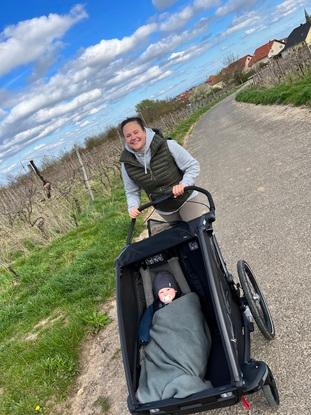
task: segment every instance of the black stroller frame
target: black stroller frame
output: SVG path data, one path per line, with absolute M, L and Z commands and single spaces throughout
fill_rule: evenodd
M 124 367 L 128 390 L 128 409 L 133 414 L 184 414 L 204 411 L 232 405 L 244 400 L 244 396 L 262 390 L 268 405 L 273 408 L 279 406 L 279 397 L 277 387 L 270 368 L 265 362 L 251 359 L 250 342 L 251 333 L 254 329 L 254 321 L 266 339 L 271 340 L 275 335 L 274 325 L 265 299 L 250 267 L 245 260 L 239 260 L 237 266 L 240 283 L 237 283 L 229 272 L 214 234 L 212 224 L 215 220 L 215 206 L 211 194 L 206 190 L 196 186 L 189 186 L 184 190 L 195 190 L 202 193 L 208 198 L 210 209 L 206 214 L 189 222 L 176 222 L 168 229 L 152 235 L 150 221 L 148 225 L 149 237 L 136 243 L 131 243 L 135 222 L 135 218 L 131 223 L 128 234 L 127 244 L 116 260 L 116 293 L 120 341 Z M 213 387 L 185 398 L 160 400 L 142 404 L 137 399 L 135 395 L 138 384 L 140 367 L 139 362 L 139 348 L 137 334 L 139 321 L 146 306 L 140 270 L 158 262 L 166 264 L 166 258 L 177 256 L 191 290 L 197 293 L 201 301 L 202 310 L 208 322 L 212 335 L 212 350 L 209 360 L 206 378 L 212 381 Z M 171 194 L 141 206 L 140 211 L 155 205 L 173 196 Z

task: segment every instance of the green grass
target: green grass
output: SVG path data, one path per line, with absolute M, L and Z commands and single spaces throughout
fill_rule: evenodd
M 311 107 L 311 74 L 302 79 L 289 83 L 283 83 L 270 88 L 265 88 L 251 87 L 240 92 L 236 97 L 236 101 L 258 104 L 270 105 L 275 104 L 292 104 L 296 106 L 306 105 Z
M 108 317 L 97 311 L 98 305 L 103 303 L 112 294 L 114 287 L 114 261 L 125 243 L 129 221 L 122 186 L 120 182 L 112 198 L 97 201 L 93 208 L 96 214 L 100 213 L 100 219 L 91 221 L 91 213 L 86 214 L 79 228 L 56 240 L 47 247 L 41 249 L 35 248 L 29 256 L 17 259 L 14 264 L 14 268 L 20 276 L 17 280 L 5 273 L 0 274 L 0 330 L 1 334 L 0 347 L 0 415 L 24 415 L 36 413 L 35 408 L 38 404 L 45 414 L 45 402 L 52 397 L 59 399 L 65 397 L 69 386 L 78 372 L 79 348 L 86 331 L 96 332 L 110 322 Z M 43 319 L 48 319 L 44 326 Z
M 119 179 L 115 185 L 113 196 L 97 200 L 79 218 L 81 225 L 76 229 L 57 239 L 48 246 L 41 248 L 29 242 L 31 253 L 27 256 L 16 258 L 12 265 L 18 277 L 0 270 L 0 415 L 29 415 L 37 413 L 56 415 L 53 411 L 53 403 L 65 399 L 79 370 L 80 347 L 87 332 L 96 333 L 110 322 L 108 316 L 98 311 L 100 306 L 114 293 L 114 261 L 125 244 L 129 223 L 123 186 Z M 210 106 L 200 109 L 174 131 L 174 137 L 181 141 L 191 126 Z M 105 398 L 99 404 L 105 412 L 109 409 L 109 402 Z M 142 219 L 139 218 L 136 233 L 143 229 Z

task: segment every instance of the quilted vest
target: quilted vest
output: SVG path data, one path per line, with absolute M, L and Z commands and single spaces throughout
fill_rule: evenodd
M 169 193 L 172 189 L 172 187 L 180 182 L 183 176 L 183 172 L 178 167 L 173 157 L 170 152 L 166 140 L 155 134 L 150 146 L 151 153 L 150 166 L 147 170 L 147 175 L 145 172 L 144 166 L 140 163 L 139 163 L 134 154 L 125 149 L 123 151 L 120 158 L 120 162 L 123 162 L 128 175 L 138 186 L 146 192 L 150 200 L 155 200 L 160 197 L 165 193 Z M 184 194 L 176 199 L 170 199 L 157 205 L 157 209 L 166 212 L 175 211 L 187 200 L 191 192 L 185 192 Z

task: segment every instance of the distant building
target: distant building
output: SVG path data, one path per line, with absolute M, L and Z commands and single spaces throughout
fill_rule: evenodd
M 192 88 L 190 89 L 185 91 L 176 96 L 176 98 L 175 99 L 186 103 L 188 102 L 191 95 Z
M 287 56 L 291 51 L 292 50 L 300 46 L 300 45 L 305 44 L 309 47 L 311 46 L 311 17 L 307 12 L 305 9 L 305 16 L 306 22 L 304 23 L 292 30 L 287 39 L 286 45 L 283 51 L 282 52 L 282 57 Z
M 214 89 L 215 88 L 222 88 L 224 87 L 224 83 L 220 75 L 210 75 L 206 82 L 210 87 Z
M 266 64 L 269 60 L 269 59 L 275 56 L 281 52 L 285 47 L 285 42 L 283 41 L 274 39 L 256 49 L 252 58 L 249 63 L 249 65 L 252 69 L 256 69 L 259 65 Z
M 250 69 L 249 66 L 250 62 L 252 58 L 252 55 L 246 55 L 229 64 L 223 71 L 227 74 L 232 74 L 236 72 L 246 72 Z

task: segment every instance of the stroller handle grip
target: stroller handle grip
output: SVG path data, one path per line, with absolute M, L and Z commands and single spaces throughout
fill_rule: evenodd
M 206 190 L 206 189 L 196 186 L 192 185 L 194 186 L 186 186 L 183 191 L 198 191 L 199 193 L 203 193 L 207 198 L 209 202 L 210 210 L 209 214 L 211 221 L 215 221 L 215 206 L 211 193 Z M 156 207 L 159 204 L 173 197 L 173 193 L 171 192 L 166 194 L 165 194 L 161 197 L 153 201 L 148 202 L 139 206 L 138 209 L 141 212 L 146 209 L 152 206 Z M 131 242 L 133 234 L 136 221 L 136 219 L 132 219 L 128 231 L 127 242 L 128 246 Z

